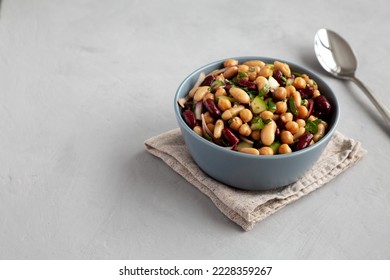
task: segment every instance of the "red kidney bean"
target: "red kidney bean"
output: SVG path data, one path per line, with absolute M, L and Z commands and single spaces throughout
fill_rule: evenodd
M 313 134 L 306 132 L 308 133 L 304 133 L 299 139 L 295 146 L 296 151 L 297 150 L 300 150 L 305 148 L 309 146 L 310 143 L 313 138 Z
M 205 100 L 204 99 L 203 103 L 205 107 L 210 113 L 212 117 L 218 118 L 221 114 L 221 112 L 216 105 L 213 99 L 209 98 Z
M 191 111 L 192 107 L 193 109 L 194 103 L 193 101 L 189 101 L 185 103 L 184 104 L 184 109 L 190 109 Z
M 331 106 L 326 97 L 322 95 L 318 96 L 319 97 L 314 98 L 314 101 L 315 109 L 319 112 L 326 116 L 326 115 L 330 114 L 331 110 Z
M 257 88 L 256 84 L 254 82 L 247 80 L 242 79 L 238 79 L 237 82 L 238 85 L 242 87 L 246 87 L 251 90 L 256 90 Z
M 184 111 L 183 111 L 182 115 L 184 120 L 191 129 L 196 125 L 196 121 L 195 114 L 190 110 L 186 110 Z
M 282 79 L 283 75 L 283 74 L 280 70 L 276 70 L 273 72 L 273 76 L 281 86 L 285 86 L 286 84 L 284 80 Z
M 212 75 L 210 75 L 206 77 L 200 85 L 201 86 L 210 86 L 212 83 L 213 82 L 215 81 L 215 77 Z
M 311 86 L 306 86 L 305 88 L 301 89 L 297 89 L 298 92 L 299 90 L 300 94 L 301 92 L 302 98 L 312 97 L 314 93 L 314 88 Z
M 228 128 L 224 128 L 222 131 L 222 137 L 227 141 L 229 145 L 234 146 L 238 144 L 239 140 L 239 138 Z
M 227 82 L 228 81 L 224 81 L 226 82 L 224 87 L 226 91 L 230 90 L 230 89 L 232 86 L 232 84 Z

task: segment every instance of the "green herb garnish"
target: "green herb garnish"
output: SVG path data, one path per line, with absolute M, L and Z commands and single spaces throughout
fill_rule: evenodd
M 268 91 L 270 87 L 269 84 L 266 84 L 259 92 L 259 94 L 258 94 L 260 97 L 266 94 Z
M 210 86 L 212 91 L 219 87 L 224 86 L 225 84 L 224 82 L 219 80 L 216 80 L 212 82 L 211 86 Z
M 312 133 L 312 134 L 316 134 L 318 131 L 318 123 L 319 125 L 322 121 L 321 119 L 317 119 L 312 121 L 308 120 L 307 119 L 306 123 L 305 127 L 306 131 Z
M 254 130 L 259 130 L 264 128 L 264 123 L 261 117 L 259 116 L 257 116 L 253 118 L 251 122 L 251 129 Z

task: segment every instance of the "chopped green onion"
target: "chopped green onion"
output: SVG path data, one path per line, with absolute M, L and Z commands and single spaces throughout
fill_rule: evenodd
M 293 98 L 294 97 L 290 97 L 288 101 L 289 105 L 289 108 L 292 114 L 293 113 L 294 115 L 298 115 L 298 111 L 296 107 L 295 102 Z
M 296 77 L 300 77 L 303 75 L 300 73 L 296 72 L 292 72 L 292 74 Z
M 269 100 L 268 98 L 267 104 L 268 110 L 272 112 L 275 112 L 276 110 L 276 104 L 272 101 L 271 97 Z
M 260 97 L 264 95 L 268 92 L 270 87 L 269 84 L 267 84 L 259 91 L 259 95 Z
M 221 86 L 224 86 L 225 84 L 224 82 L 219 80 L 214 80 L 216 81 L 213 81 L 210 87 L 211 87 L 211 90 L 213 90 Z
M 266 124 L 267 124 L 271 122 L 273 120 L 269 119 L 267 119 L 263 121 L 265 125 Z
M 238 72 L 238 76 L 239 78 L 243 78 L 247 77 L 247 74 L 244 72 Z

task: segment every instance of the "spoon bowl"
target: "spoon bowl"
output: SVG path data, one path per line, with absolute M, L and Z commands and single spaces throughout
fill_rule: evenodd
M 325 29 L 321 29 L 315 34 L 314 43 L 314 49 L 318 60 L 321 66 L 328 72 L 338 78 L 345 79 L 352 81 L 363 91 L 378 110 L 389 127 L 390 125 L 390 111 L 380 103 L 374 95 L 355 75 L 358 65 L 355 53 L 345 39 L 333 31 Z

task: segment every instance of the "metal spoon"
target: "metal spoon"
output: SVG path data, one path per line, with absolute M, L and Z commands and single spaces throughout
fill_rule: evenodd
M 330 30 L 324 29 L 320 29 L 316 34 L 314 40 L 314 47 L 317 58 L 322 67 L 328 72 L 335 76 L 335 77 L 352 81 L 363 91 L 378 110 L 388 125 L 390 126 L 390 112 L 386 107 L 382 105 L 369 89 L 357 78 L 355 76 L 355 72 L 357 68 L 357 59 L 352 49 L 346 41 L 338 34 Z

